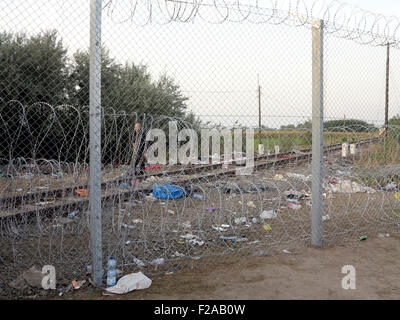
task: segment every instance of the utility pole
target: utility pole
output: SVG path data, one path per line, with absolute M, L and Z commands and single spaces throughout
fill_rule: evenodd
M 261 125 L 262 127 L 261 120 L 261 89 L 259 81 L 259 75 L 257 75 L 258 81 L 258 97 L 259 113 L 259 144 L 261 144 Z
M 390 43 L 387 43 L 387 50 L 386 69 L 386 86 L 385 105 L 385 135 L 389 134 L 388 133 L 389 127 L 389 85 L 390 65 Z
M 346 114 L 344 114 L 344 129 L 346 132 Z

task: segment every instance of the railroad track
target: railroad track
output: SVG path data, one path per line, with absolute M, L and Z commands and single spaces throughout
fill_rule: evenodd
M 11 195 L 6 197 L 0 198 L 0 219 L 28 215 L 47 214 L 58 211 L 70 212 L 78 208 L 83 209 L 89 207 L 89 198 L 74 195 L 75 189 L 87 189 L 88 185 L 84 183 L 51 190 L 31 192 L 23 194 Z M 177 177 L 172 181 L 168 181 L 169 184 L 192 184 L 211 180 L 223 176 L 235 175 L 238 168 L 244 168 L 241 166 L 233 166 L 229 169 L 222 169 L 221 163 L 199 165 L 168 171 L 146 175 L 145 178 L 158 177 Z M 102 182 L 102 199 L 103 203 L 111 201 L 123 202 L 133 197 L 137 197 L 139 193 L 151 193 L 153 182 L 149 185 L 143 184 L 135 186 L 129 189 L 122 189 L 118 186 L 122 183 L 130 181 L 133 178 L 125 175 L 114 179 Z M 262 155 L 254 157 L 254 168 L 259 169 L 285 165 L 289 163 L 304 161 L 311 159 L 312 155 L 312 148 L 300 149 L 300 153 L 294 153 L 293 151 L 270 155 Z M 338 151 L 342 149 L 342 143 L 328 146 L 324 148 L 324 153 Z M 375 138 L 353 142 L 359 146 L 376 142 L 381 139 Z M 43 204 L 43 198 L 47 203 Z

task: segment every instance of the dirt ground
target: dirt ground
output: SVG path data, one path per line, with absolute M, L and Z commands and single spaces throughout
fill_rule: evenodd
M 283 253 L 260 257 L 247 257 L 237 258 L 234 263 L 224 263 L 223 258 L 214 265 L 207 268 L 168 275 L 153 279 L 153 283 L 149 289 L 130 293 L 122 296 L 105 297 L 101 295 L 101 291 L 90 289 L 75 292 L 62 298 L 65 299 L 83 299 L 156 300 L 241 299 L 245 300 L 306 299 L 327 299 L 331 300 L 366 299 L 400 299 L 400 236 L 391 236 L 387 238 L 376 238 L 363 241 L 355 241 L 345 245 L 325 248 L 321 249 L 312 247 L 296 249 L 290 254 Z M 344 265 L 353 265 L 356 270 L 356 290 L 342 290 L 342 280 L 345 274 L 340 273 Z

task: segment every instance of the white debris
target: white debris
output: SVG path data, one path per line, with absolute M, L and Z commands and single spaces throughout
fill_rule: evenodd
M 325 221 L 330 220 L 330 216 L 328 215 L 326 215 L 322 217 L 322 221 Z
M 289 204 L 289 208 L 290 208 L 294 210 L 298 210 L 302 208 L 302 206 L 301 205 L 297 205 L 293 203 L 291 203 Z
M 213 229 L 217 231 L 226 231 L 226 229 L 222 227 L 218 227 L 212 226 Z
M 382 189 L 385 191 L 397 191 L 399 190 L 399 186 L 395 183 L 391 183 L 389 184 L 385 187 Z
M 241 218 L 236 218 L 234 221 L 236 225 L 237 223 L 237 225 L 246 223 L 247 219 L 246 221 L 246 217 L 239 217 Z
M 190 234 L 187 234 L 179 236 L 184 239 L 188 239 L 187 240 L 198 238 L 198 236 L 196 235 Z
M 277 217 L 277 212 L 273 210 L 269 210 L 271 211 L 265 211 L 260 214 L 260 218 L 263 220 L 268 219 L 276 219 Z
M 204 245 L 204 241 L 193 239 L 191 240 L 189 240 L 189 244 L 197 245 L 201 246 Z
M 253 201 L 249 201 L 247 204 L 248 207 L 252 208 L 256 208 L 256 206 Z
M 345 194 L 354 193 L 376 193 L 376 190 L 373 189 L 369 187 L 363 186 L 355 182 L 347 180 L 342 180 L 335 184 L 329 184 L 328 187 L 329 187 L 331 192 L 336 193 L 347 193 Z
M 118 294 L 124 294 L 130 292 L 134 290 L 139 290 L 149 288 L 152 282 L 149 278 L 144 275 L 143 273 L 139 272 L 140 273 L 135 273 L 129 274 L 119 279 L 116 285 L 112 287 L 107 288 L 106 291 L 111 293 Z

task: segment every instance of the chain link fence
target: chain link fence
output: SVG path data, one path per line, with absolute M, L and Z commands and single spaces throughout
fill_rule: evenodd
M 22 4 L 6 0 L 0 3 L 0 137 L 0 291 L 2 295 L 17 296 L 33 290 L 26 282 L 14 280 L 24 271 L 34 266 L 53 265 L 56 270 L 58 291 L 69 292 L 72 279 L 90 279 L 98 284 L 105 281 L 108 257 L 115 257 L 120 275 L 140 270 L 150 276 L 212 265 L 221 254 L 229 259 L 315 244 L 330 245 L 398 232 L 400 225 L 399 149 L 400 135 L 398 65 L 399 19 L 388 18 L 338 3 L 283 1 L 164 1 L 26 1 Z

